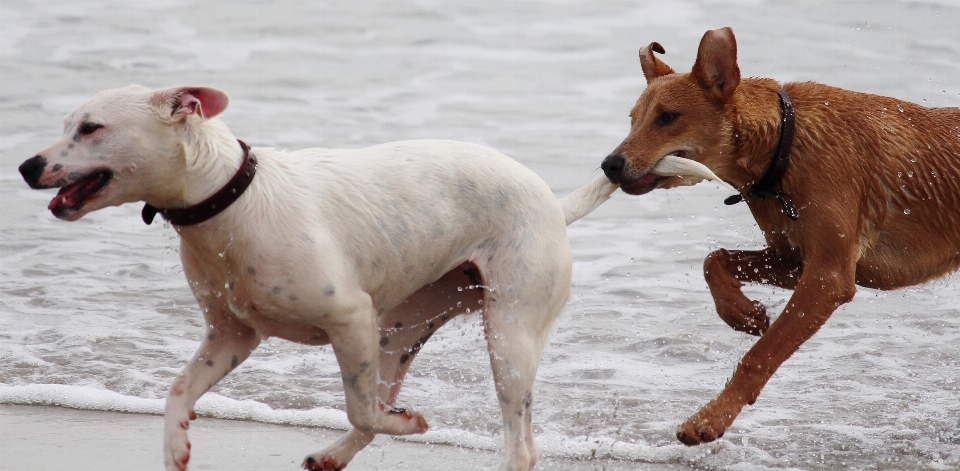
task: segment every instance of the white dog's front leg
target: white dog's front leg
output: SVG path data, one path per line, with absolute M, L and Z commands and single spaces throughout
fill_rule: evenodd
M 172 384 L 166 403 L 164 445 L 164 463 L 168 471 L 182 471 L 186 469 L 190 456 L 190 444 L 187 435 L 190 420 L 195 419 L 194 405 L 199 397 L 247 358 L 260 341 L 259 335 L 252 329 L 236 322 L 211 322 L 212 316 L 207 315 L 208 328 L 204 339 L 195 355 Z

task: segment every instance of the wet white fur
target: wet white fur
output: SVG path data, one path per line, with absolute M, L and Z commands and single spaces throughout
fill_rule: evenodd
M 167 470 L 185 469 L 189 457 L 187 429 L 195 400 L 248 356 L 264 337 L 275 336 L 310 344 L 331 343 L 343 375 L 348 418 L 356 428 L 328 449 L 309 456 L 317 463 L 327 459 L 344 465 L 378 433 L 405 434 L 422 432 L 424 423 L 418 414 L 385 413 L 379 405 L 392 406 L 406 367 L 396 360 L 410 345 L 380 347 L 381 338 L 405 341 L 392 322 L 403 319 L 422 334 L 437 313 L 459 314 L 467 308 L 447 304 L 464 276 L 459 267 L 472 262 L 482 275 L 483 287 L 468 287 L 481 300 L 492 365 L 504 419 L 505 450 L 501 470 L 529 470 L 538 459 L 529 418 L 533 383 L 548 330 L 569 296 L 571 257 L 565 225 L 592 211 L 617 188 L 601 176 L 559 203 L 538 175 L 496 151 L 473 144 L 426 140 L 389 143 L 359 150 L 308 149 L 295 152 L 253 147 L 260 166 L 248 190 L 231 206 L 209 221 L 195 226 L 178 227 L 184 271 L 207 320 L 207 331 L 196 355 L 175 380 L 166 406 L 164 452 Z M 141 200 L 161 208 L 192 206 L 222 187 L 239 168 L 243 151 L 222 121 L 203 117 L 200 109 L 178 108 L 179 88 L 154 91 L 134 86 L 100 93 L 66 119 L 64 139 L 41 153 L 48 161 L 41 183 L 61 182 L 98 169 L 112 169 L 116 178 L 78 211 L 62 217 L 71 221 L 102 207 Z M 95 133 L 75 139 L 77 127 L 85 120 L 105 125 Z M 417 306 L 407 298 L 421 289 Z

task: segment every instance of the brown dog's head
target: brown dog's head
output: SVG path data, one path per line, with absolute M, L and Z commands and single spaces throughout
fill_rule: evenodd
M 721 158 L 731 126 L 724 107 L 740 83 L 740 73 L 736 60 L 736 42 L 731 28 L 708 31 L 702 38 L 695 63 L 690 73 L 679 74 L 654 55 L 665 52 L 661 45 L 655 42 L 640 50 L 640 61 L 648 86 L 630 112 L 631 128 L 629 135 L 604 161 L 601 167 L 612 183 L 619 184 L 624 193 L 640 195 L 658 188 L 669 188 L 694 184 L 712 174 L 678 171 L 678 165 L 696 168 L 696 161 L 717 172 L 725 165 Z

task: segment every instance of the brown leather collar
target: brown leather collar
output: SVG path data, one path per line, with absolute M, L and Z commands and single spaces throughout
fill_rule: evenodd
M 165 220 L 176 226 L 188 226 L 201 223 L 208 220 L 223 211 L 240 197 L 250 184 L 256 172 L 257 166 L 257 158 L 250 153 L 250 149 L 243 141 L 237 140 L 244 152 L 244 158 L 239 169 L 232 179 L 221 189 L 199 204 L 185 208 L 159 209 L 147 203 L 143 208 L 142 213 L 143 222 L 150 225 L 158 212 Z
M 777 150 L 769 168 L 759 181 L 752 186 L 745 196 L 740 194 L 734 195 L 725 199 L 725 204 L 732 205 L 744 201 L 745 197 L 763 199 L 769 196 L 775 196 L 781 204 L 784 213 L 792 220 L 798 220 L 799 213 L 789 196 L 780 190 L 780 183 L 789 163 L 789 156 L 792 146 L 795 128 L 795 109 L 791 98 L 785 90 L 780 89 L 778 93 L 780 98 L 781 112 L 782 110 L 780 137 Z

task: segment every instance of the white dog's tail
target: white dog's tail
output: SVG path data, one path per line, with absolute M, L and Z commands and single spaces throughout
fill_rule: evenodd
M 568 225 L 589 214 L 603 203 L 608 200 L 613 193 L 618 189 L 618 185 L 611 183 L 607 177 L 601 174 L 597 178 L 566 196 L 558 200 L 563 209 L 567 225 Z

